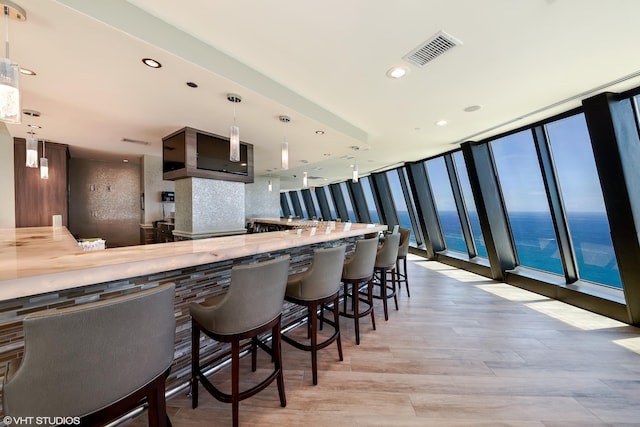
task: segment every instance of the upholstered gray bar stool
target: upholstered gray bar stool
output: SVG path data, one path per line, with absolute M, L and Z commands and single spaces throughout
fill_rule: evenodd
M 310 339 L 309 345 L 295 340 L 284 334 L 281 339 L 299 349 L 311 352 L 313 385 L 317 385 L 317 352 L 336 341 L 340 361 L 343 360 L 339 323 L 339 292 L 346 245 L 341 245 L 333 248 L 324 248 L 315 250 L 311 266 L 306 271 L 289 276 L 285 297 L 287 301 L 308 307 L 308 335 Z M 318 308 L 324 310 L 324 304 L 333 303 L 333 310 L 334 318 L 332 322 L 326 321 L 334 327 L 333 335 L 318 344 Z
M 276 380 L 281 406 L 286 406 L 281 349 L 281 315 L 287 281 L 290 257 L 286 255 L 272 260 L 247 265 L 233 266 L 231 273 L 231 283 L 228 290 L 225 294 L 206 300 L 202 303 L 191 303 L 189 308 L 192 319 L 192 408 L 198 408 L 198 381 L 214 397 L 220 401 L 232 404 L 232 418 L 234 427 L 238 425 L 238 414 L 239 402 L 254 395 Z M 224 393 L 214 386 L 205 376 L 200 365 L 200 332 L 217 341 L 231 343 L 231 394 Z M 240 391 L 239 386 L 240 341 L 251 338 L 252 370 L 256 371 L 256 352 L 258 345 L 273 357 L 274 370 L 268 377 L 249 389 Z M 271 331 L 272 340 L 271 348 L 258 339 L 258 334 Z
M 394 298 L 396 310 L 398 310 L 398 306 L 396 293 L 395 276 L 394 271 L 398 253 L 400 238 L 400 233 L 393 233 L 385 236 L 382 246 L 377 251 L 374 269 L 374 275 L 375 277 L 374 284 L 379 285 L 380 290 L 379 294 L 374 294 L 373 297 L 383 300 L 383 305 L 385 321 L 388 320 L 388 306 L 387 299 Z M 388 274 L 392 279 L 392 286 L 388 286 L 387 279 Z
M 342 279 L 344 290 L 344 306 L 339 315 L 354 319 L 354 323 L 356 342 L 359 346 L 360 341 L 359 328 L 359 319 L 369 314 L 371 315 L 372 327 L 376 330 L 373 306 L 373 287 L 372 280 L 378 242 L 378 237 L 358 240 L 353 254 L 345 258 L 343 265 Z M 367 299 L 361 299 L 359 289 L 363 283 L 367 283 Z M 347 299 L 351 297 L 351 312 L 347 312 Z M 360 302 L 364 302 L 367 306 L 365 310 L 360 310 Z M 349 294 L 349 284 L 352 288 Z
M 395 274 L 396 276 L 397 290 L 400 291 L 403 283 L 405 284 L 408 298 L 410 295 L 407 268 L 407 259 L 410 237 L 410 230 L 406 228 L 399 228 L 400 240 L 396 262 Z
M 10 370 L 3 386 L 3 407 L 5 417 L 47 417 L 56 424 L 55 418 L 81 417 L 81 425 L 104 425 L 134 409 L 146 401 L 148 405 L 149 426 L 165 426 L 170 424 L 166 414 L 165 383 L 174 354 L 175 321 L 174 310 L 175 288 L 172 283 L 125 296 L 58 310 L 51 310 L 30 314 L 24 318 L 25 346 L 24 357 L 19 367 Z

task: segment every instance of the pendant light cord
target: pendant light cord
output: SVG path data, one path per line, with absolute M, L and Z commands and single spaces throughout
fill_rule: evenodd
M 9 58 L 9 7 L 6 5 L 4 5 L 5 25 L 5 56 L 8 60 Z

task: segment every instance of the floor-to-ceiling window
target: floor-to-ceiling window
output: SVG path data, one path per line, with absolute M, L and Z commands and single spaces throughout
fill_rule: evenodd
M 411 234 L 410 238 L 415 246 L 416 241 L 409 210 L 407 205 L 398 173 L 398 170 L 386 171 L 387 182 L 388 181 L 394 204 L 400 226 L 409 230 L 410 230 Z
M 317 197 L 316 192 L 316 188 L 312 188 L 310 192 L 310 193 L 316 213 L 317 218 L 322 217 L 321 211 Z
M 526 130 L 491 141 L 490 145 L 498 176 L 498 179 L 507 213 L 519 263 L 523 266 L 557 274 L 564 274 L 547 197 L 531 130 Z
M 467 254 L 468 250 L 463 235 L 462 229 L 453 194 L 451 184 L 444 159 L 443 157 L 436 157 L 425 162 L 425 165 L 429 179 L 434 200 L 447 250 L 450 250 Z
M 369 177 L 359 178 L 359 181 L 364 193 L 367 205 L 368 210 L 372 221 L 376 223 L 380 223 L 380 218 L 378 214 Z
M 605 207 L 584 115 L 578 114 L 545 125 L 561 191 L 580 277 L 582 279 L 619 288 L 622 287 L 612 243 Z
M 346 182 L 341 182 L 340 187 L 344 201 L 345 204 L 347 209 L 348 216 L 350 221 L 355 223 L 357 221 L 355 213 L 350 196 L 350 194 L 347 187 Z
M 461 151 L 457 151 L 452 155 L 455 166 L 458 179 L 471 229 L 476 250 L 478 256 L 486 258 L 488 256 L 479 221 L 478 214 L 469 179 L 467 170 L 465 164 L 463 155 Z
M 334 204 L 333 199 L 329 190 L 328 186 L 324 186 L 320 187 L 316 187 L 315 191 L 318 192 L 322 192 L 327 202 L 328 207 L 331 215 L 330 218 L 324 218 L 327 220 L 331 220 L 337 218 L 336 210 Z

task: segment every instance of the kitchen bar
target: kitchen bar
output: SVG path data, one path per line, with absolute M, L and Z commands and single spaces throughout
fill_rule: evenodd
M 338 223 L 334 230 L 307 229 L 241 235 L 207 239 L 83 252 L 65 227 L 46 227 L 0 230 L 0 368 L 10 360 L 23 357 L 23 341 L 22 320 L 26 314 L 53 308 L 63 308 L 94 301 L 115 297 L 172 282 L 176 285 L 175 313 L 176 317 L 176 335 L 174 364 L 167 382 L 167 390 L 187 383 L 190 373 L 190 322 L 188 304 L 224 292 L 229 283 L 231 265 L 251 263 L 287 254 L 291 256 L 290 273 L 301 271 L 309 264 L 314 248 L 333 246 L 338 242 L 351 243 L 361 236 L 386 230 L 385 225 Z M 297 322 L 305 312 L 287 304 L 283 311 L 283 327 Z M 201 349 L 215 360 L 225 358 L 223 346 L 211 341 Z

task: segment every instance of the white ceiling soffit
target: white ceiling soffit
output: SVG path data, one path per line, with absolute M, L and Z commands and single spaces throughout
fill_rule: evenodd
M 462 44 L 462 42 L 443 31 L 439 31 L 439 32 L 414 49 L 402 58 L 403 59 L 420 67 L 422 67 L 434 59 L 440 56 L 455 47 Z

